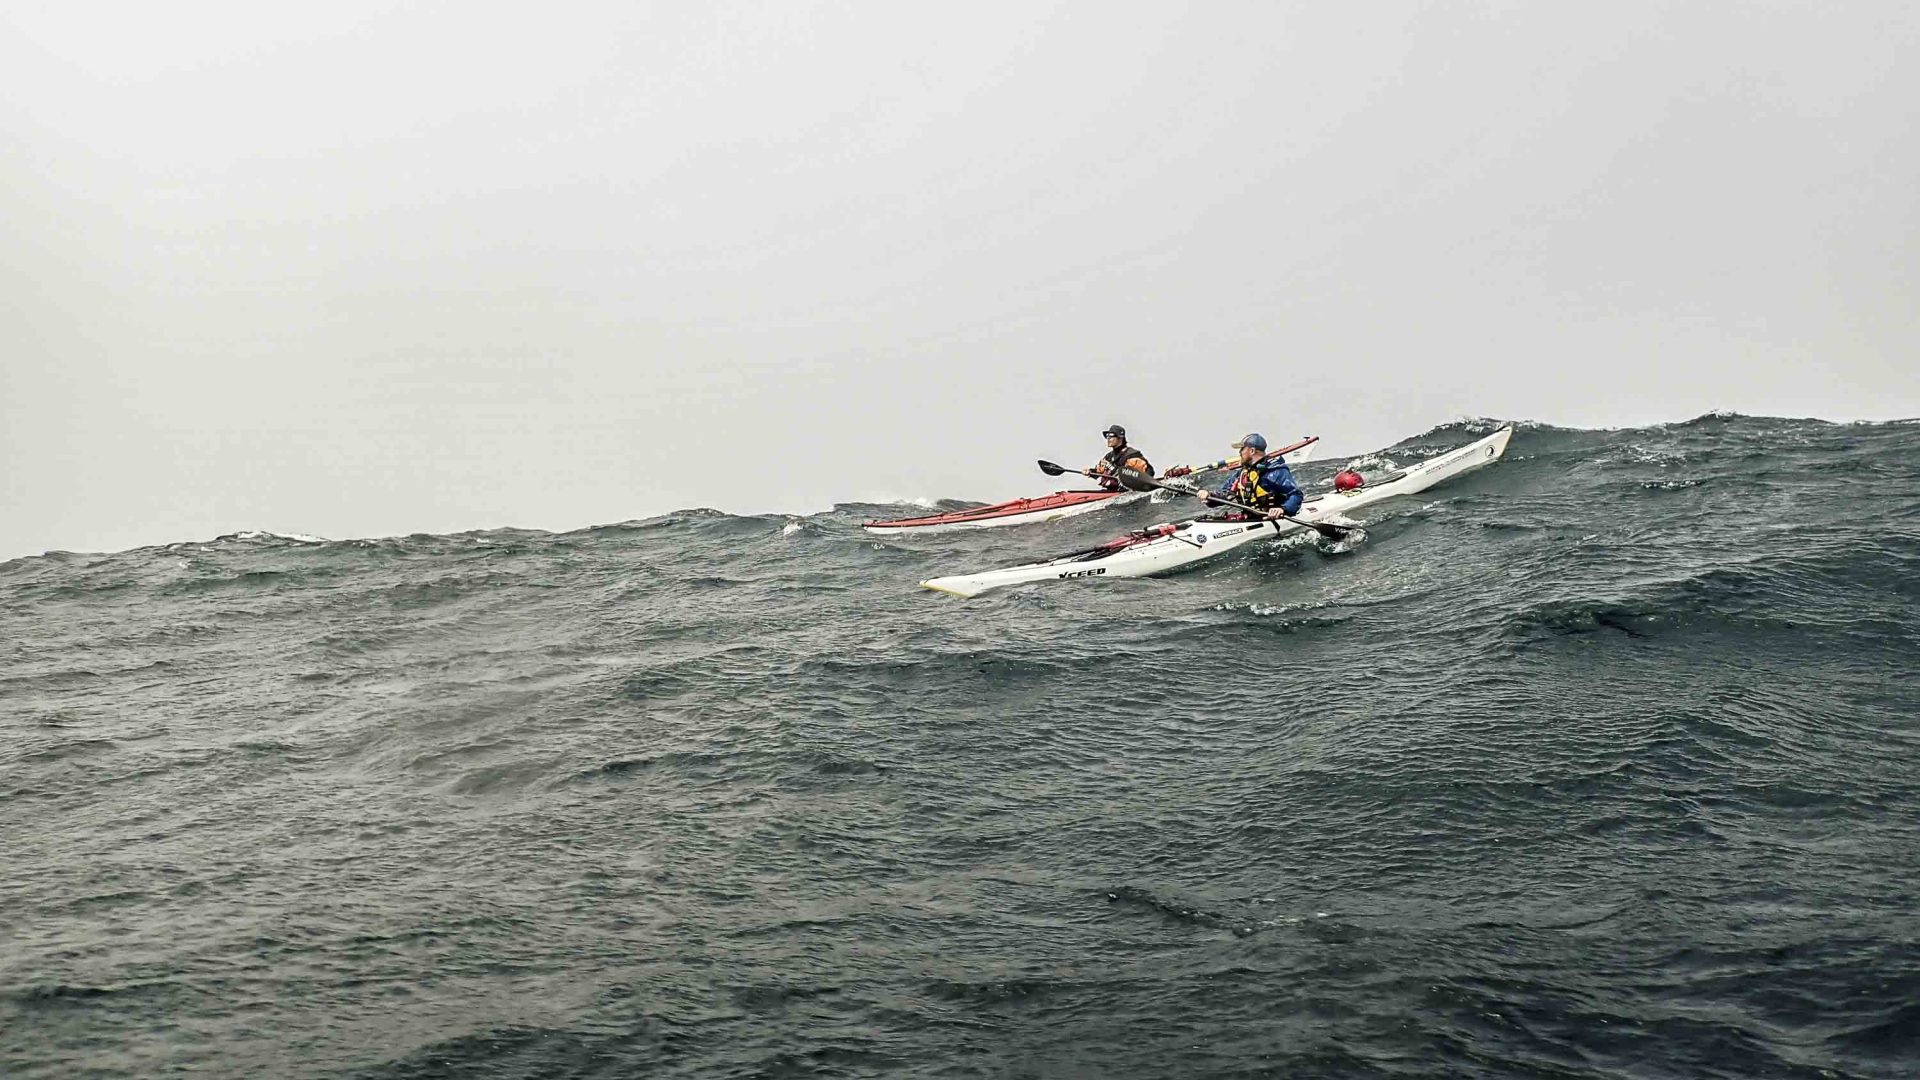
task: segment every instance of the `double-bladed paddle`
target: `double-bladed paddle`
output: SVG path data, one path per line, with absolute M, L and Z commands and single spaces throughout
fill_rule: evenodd
M 1038 463 L 1042 471 L 1053 477 L 1071 473 L 1097 479 L 1110 475 L 1093 470 L 1077 469 L 1068 468 L 1042 459 Z M 1267 452 L 1263 457 L 1269 459 L 1299 450 L 1318 441 L 1319 436 L 1310 436 L 1284 447 Z M 1198 473 L 1216 470 L 1230 465 L 1239 466 L 1238 459 L 1230 458 L 1191 468 L 1190 473 Z
M 1203 493 L 1192 487 L 1168 484 L 1158 481 L 1138 470 L 1123 468 L 1117 472 L 1117 481 L 1130 490 L 1145 491 L 1155 488 L 1185 495 L 1197 495 Z M 1279 518 L 1314 530 L 1322 536 L 1331 539 L 1339 539 L 1347 533 L 1354 531 L 1354 527 L 1321 522 L 1310 521 L 1282 514 Z M 1236 509 L 1269 520 L 1268 513 L 1243 504 L 1224 499 L 1212 493 L 1206 493 L 1211 502 Z M 1042 471 L 1054 476 L 1070 473 L 1091 476 L 1100 475 L 1088 470 L 1070 469 L 1041 459 L 1038 464 Z
M 1163 483 L 1137 470 L 1122 468 L 1119 472 L 1121 484 L 1132 490 L 1145 490 L 1155 488 L 1188 495 L 1205 495 L 1211 503 L 1228 506 L 1270 521 L 1269 513 L 1244 504 L 1225 499 L 1211 492 L 1204 492 L 1188 486 L 1180 486 Z M 1307 520 L 1282 514 L 1277 519 L 1289 521 L 1301 526 L 1313 529 L 1323 537 L 1337 540 L 1357 528 Z

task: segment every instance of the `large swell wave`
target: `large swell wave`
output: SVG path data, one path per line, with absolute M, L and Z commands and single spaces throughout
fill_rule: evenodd
M 692 511 L 561 534 L 516 530 L 343 542 L 252 533 L 105 555 L 57 553 L 0 563 L 0 1074 L 25 1077 L 162 1074 L 329 1076 L 1911 1076 L 1920 1050 L 1920 426 L 1714 416 L 1644 430 L 1578 431 L 1523 424 L 1502 463 L 1423 494 L 1362 510 L 1366 541 L 1340 552 L 1296 539 L 1158 580 L 1038 585 L 963 602 L 914 589 L 915 580 L 1065 551 L 1180 510 L 1151 502 L 1028 529 L 876 539 L 857 526 L 910 508 L 853 504 L 805 518 Z M 1492 428 L 1478 421 L 1442 427 L 1368 457 L 1370 468 L 1418 461 Z M 1344 462 L 1302 467 L 1311 487 Z

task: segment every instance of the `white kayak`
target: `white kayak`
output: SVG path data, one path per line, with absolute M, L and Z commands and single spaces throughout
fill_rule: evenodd
M 1292 521 L 1213 520 L 1204 518 L 1140 529 L 1096 548 L 1040 562 L 972 574 L 936 578 L 920 582 L 923 587 L 968 599 L 994 589 L 1047 580 L 1087 582 L 1110 578 L 1132 578 L 1152 576 L 1217 557 L 1242 546 L 1307 528 Z M 1409 495 L 1496 461 L 1502 456 L 1514 429 L 1507 426 L 1480 440 L 1347 491 L 1328 492 L 1305 501 L 1297 517 L 1308 522 L 1333 517 L 1397 496 Z
M 1073 490 L 917 518 L 865 522 L 862 527 L 869 533 L 920 535 L 965 529 L 993 528 L 1052 521 L 1141 500 L 1151 494 L 1131 491 Z M 1317 446 L 1318 436 L 1311 436 L 1275 452 L 1284 455 L 1288 464 L 1298 464 L 1310 459 Z M 1194 468 L 1196 473 L 1222 467 L 1228 462 L 1224 461 Z

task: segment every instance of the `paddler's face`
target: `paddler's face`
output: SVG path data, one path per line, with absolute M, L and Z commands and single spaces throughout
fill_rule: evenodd
M 1106 442 L 1110 448 L 1117 449 L 1124 445 L 1124 441 L 1120 436 L 1110 434 L 1106 436 Z
M 1243 466 L 1250 466 L 1259 460 L 1260 456 L 1260 452 L 1251 446 L 1243 446 L 1240 450 L 1239 459 Z

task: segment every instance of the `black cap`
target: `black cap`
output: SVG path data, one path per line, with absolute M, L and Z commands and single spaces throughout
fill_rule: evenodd
M 1102 432 L 1103 437 L 1118 437 L 1125 441 L 1127 432 L 1123 426 L 1116 424 L 1111 425 Z

